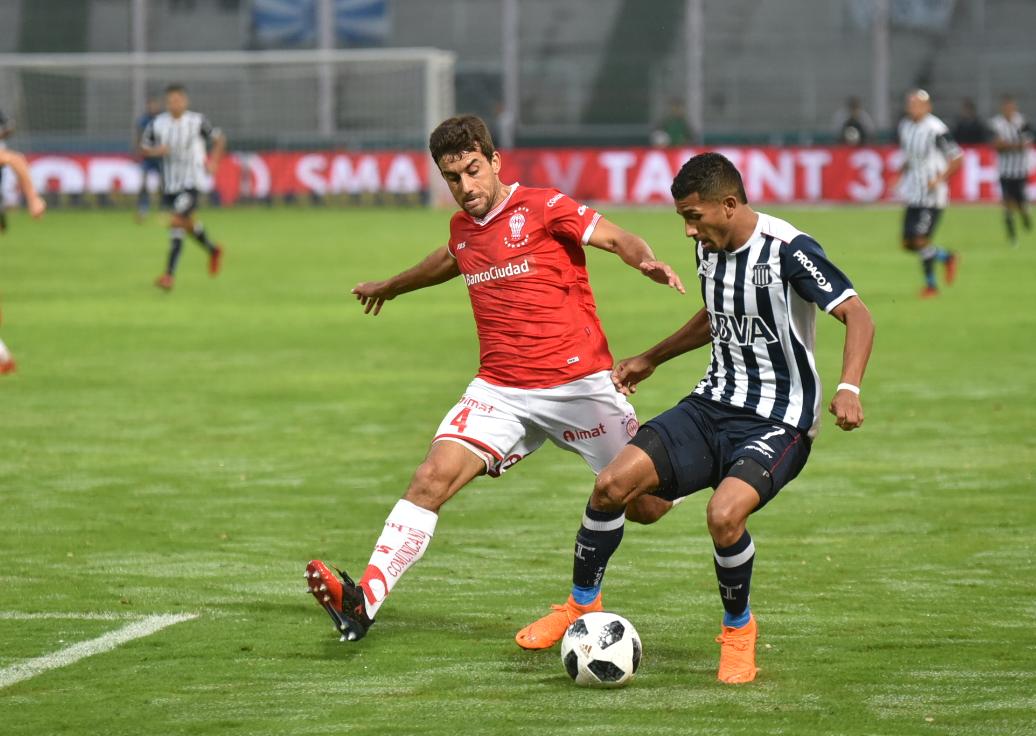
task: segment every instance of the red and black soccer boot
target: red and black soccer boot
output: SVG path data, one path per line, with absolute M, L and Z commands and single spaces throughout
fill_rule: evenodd
M 363 638 L 374 621 L 366 614 L 363 591 L 346 573 L 334 568 L 342 580 L 339 580 L 327 565 L 319 560 L 312 560 L 307 564 L 305 574 L 309 591 L 333 620 L 335 629 L 341 636 L 341 641 L 355 641 Z

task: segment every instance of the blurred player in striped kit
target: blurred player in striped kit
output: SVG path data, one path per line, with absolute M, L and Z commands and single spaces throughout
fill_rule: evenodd
M 1007 95 L 1002 98 L 1001 112 L 990 121 L 993 136 L 993 144 L 998 154 L 998 165 L 1001 187 L 1006 231 L 1012 246 L 1017 246 L 1017 232 L 1014 220 L 1014 212 L 1019 214 L 1025 231 L 1030 231 L 1032 226 L 1027 203 L 1026 188 L 1031 170 L 1030 151 L 1034 136 L 1033 128 L 1018 110 L 1014 97 Z
M 6 149 L 6 139 L 12 135 L 15 129 L 14 123 L 0 109 L 0 154 Z M 2 199 L 0 199 L 0 234 L 6 232 L 7 226 L 7 220 Z M 0 164 L 0 184 L 2 184 L 3 178 L 4 167 Z
M 209 238 L 202 223 L 193 219 L 198 202 L 199 190 L 208 174 L 214 174 L 225 149 L 225 140 L 220 130 L 214 127 L 204 115 L 188 109 L 188 96 L 183 85 L 173 84 L 166 88 L 166 112 L 158 115 L 145 129 L 141 141 L 141 154 L 146 157 L 161 157 L 163 203 L 171 211 L 170 234 L 170 247 L 166 270 L 155 282 L 158 287 L 167 290 L 172 289 L 185 232 L 192 236 L 209 256 L 208 271 L 213 277 L 219 272 L 223 248 Z
M 929 298 L 939 294 L 935 271 L 936 261 L 944 265 L 946 284 L 952 284 L 955 278 L 958 262 L 956 254 L 933 243 L 932 238 L 943 210 L 947 206 L 949 193 L 948 180 L 961 166 L 963 155 L 944 122 L 932 114 L 931 100 L 928 92 L 919 89 L 909 92 L 906 101 L 906 116 L 899 125 L 898 136 L 903 158 L 899 186 L 907 205 L 903 226 L 903 248 L 919 254 L 926 282 L 920 297 Z
M 39 218 L 44 214 L 46 207 L 44 200 L 38 194 L 31 179 L 29 166 L 25 158 L 18 152 L 4 148 L 0 148 L 0 169 L 5 166 L 11 168 L 14 173 L 25 198 L 27 209 L 32 217 Z M 4 343 L 0 339 L 0 375 L 11 373 L 15 370 L 16 365 L 13 357 Z

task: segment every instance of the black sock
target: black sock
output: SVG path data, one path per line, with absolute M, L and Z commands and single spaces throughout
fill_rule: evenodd
M 618 547 L 623 536 L 625 517 L 624 510 L 616 512 L 599 511 L 592 509 L 588 502 L 576 540 L 573 571 L 573 596 L 577 603 L 584 604 L 591 602 L 598 594 L 609 559 Z
M 0 231 L 5 231 L 7 227 L 7 220 L 5 212 L 0 211 Z
M 741 626 L 747 623 L 747 618 L 752 570 L 755 553 L 755 546 L 749 533 L 746 529 L 741 538 L 731 546 L 724 548 L 715 547 L 714 564 L 719 584 L 719 590 L 725 611 L 724 624 L 730 626 Z
M 166 272 L 170 276 L 174 275 L 182 248 L 183 236 L 183 230 L 180 228 L 170 228 L 170 247 Z
M 1005 226 L 1010 240 L 1015 241 L 1017 237 L 1016 229 L 1013 216 L 1011 210 L 1005 210 L 1004 217 Z
M 930 288 L 936 288 L 935 267 L 935 263 L 937 259 L 937 249 L 930 245 L 918 252 L 922 263 L 922 267 L 925 278 L 926 286 Z
M 215 249 L 215 244 L 211 242 L 208 238 L 202 223 L 199 222 L 195 224 L 191 233 L 193 238 L 204 248 L 211 254 Z
M 1027 209 L 1021 209 L 1020 214 L 1022 221 L 1023 227 L 1026 231 L 1030 231 L 1032 229 L 1032 225 L 1029 213 Z

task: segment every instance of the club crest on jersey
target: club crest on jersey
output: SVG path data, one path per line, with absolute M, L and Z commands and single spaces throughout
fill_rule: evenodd
M 752 282 L 756 287 L 765 287 L 771 285 L 773 282 L 772 271 L 768 264 L 753 265 Z
M 527 223 L 527 216 L 530 212 L 527 207 L 522 206 L 515 209 L 508 220 L 509 233 L 504 236 L 504 245 L 509 248 L 518 248 L 526 245 L 529 239 L 529 235 L 523 231 Z
M 715 263 L 707 260 L 703 260 L 699 262 L 698 272 L 699 276 L 706 278 L 711 278 L 715 269 Z

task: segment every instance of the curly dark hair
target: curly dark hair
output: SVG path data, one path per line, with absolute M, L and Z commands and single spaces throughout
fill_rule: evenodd
M 438 164 L 443 156 L 459 155 L 465 152 L 479 151 L 489 160 L 496 150 L 490 133 L 484 121 L 475 115 L 463 115 L 450 118 L 439 124 L 431 134 L 429 140 L 429 148 L 434 161 Z
M 683 165 L 673 180 L 671 191 L 674 200 L 680 200 L 696 192 L 703 201 L 720 201 L 725 197 L 733 195 L 743 204 L 747 203 L 747 198 L 740 173 L 730 160 L 718 153 L 708 152 L 693 156 Z

